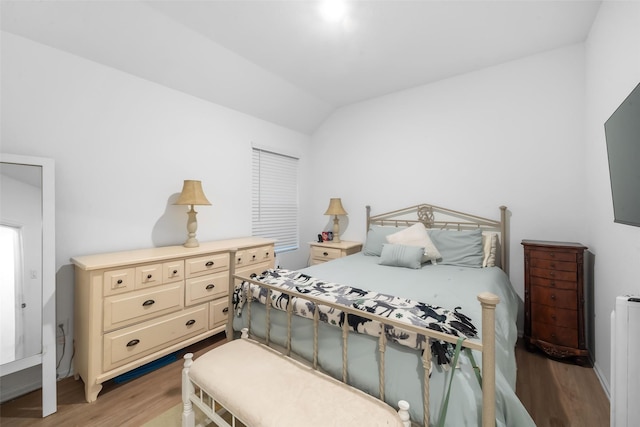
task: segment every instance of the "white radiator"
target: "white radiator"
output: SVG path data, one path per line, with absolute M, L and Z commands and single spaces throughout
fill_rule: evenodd
M 616 298 L 616 306 L 611 316 L 612 342 L 611 359 L 612 363 L 611 378 L 611 427 L 634 427 L 640 425 L 640 297 L 620 296 Z

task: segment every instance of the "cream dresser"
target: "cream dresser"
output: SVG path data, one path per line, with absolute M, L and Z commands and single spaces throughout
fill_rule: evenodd
M 71 259 L 75 267 L 75 378 L 81 377 L 85 384 L 85 395 L 87 402 L 96 401 L 103 382 L 225 330 L 229 308 L 228 292 L 231 274 L 251 275 L 274 267 L 274 240 L 250 237 L 201 243 L 197 248 L 174 246 L 75 257 Z

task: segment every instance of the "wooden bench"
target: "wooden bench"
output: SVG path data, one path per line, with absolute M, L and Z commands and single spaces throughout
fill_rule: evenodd
M 397 412 L 387 404 L 363 392 L 343 383 L 251 339 L 244 329 L 242 339 L 232 341 L 210 351 L 193 361 L 191 352 L 184 356 L 185 361 L 182 373 L 182 395 L 184 407 L 182 418 L 182 427 L 195 427 L 193 404 L 218 426 L 237 427 L 239 422 L 248 427 L 279 427 L 380 426 L 410 427 L 409 404 L 401 400 Z M 230 422 L 223 418 L 224 414 Z

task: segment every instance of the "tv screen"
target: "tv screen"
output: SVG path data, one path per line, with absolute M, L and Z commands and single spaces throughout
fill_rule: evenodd
M 640 85 L 639 83 L 605 123 L 605 132 L 612 193 L 615 222 L 640 227 Z

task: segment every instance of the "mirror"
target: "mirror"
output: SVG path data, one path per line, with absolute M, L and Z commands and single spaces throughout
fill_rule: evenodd
M 56 410 L 55 280 L 54 162 L 50 159 L 3 154 L 0 157 L 0 333 L 2 337 L 0 348 L 0 376 L 17 373 L 33 366 L 42 365 L 43 416 L 47 416 Z

